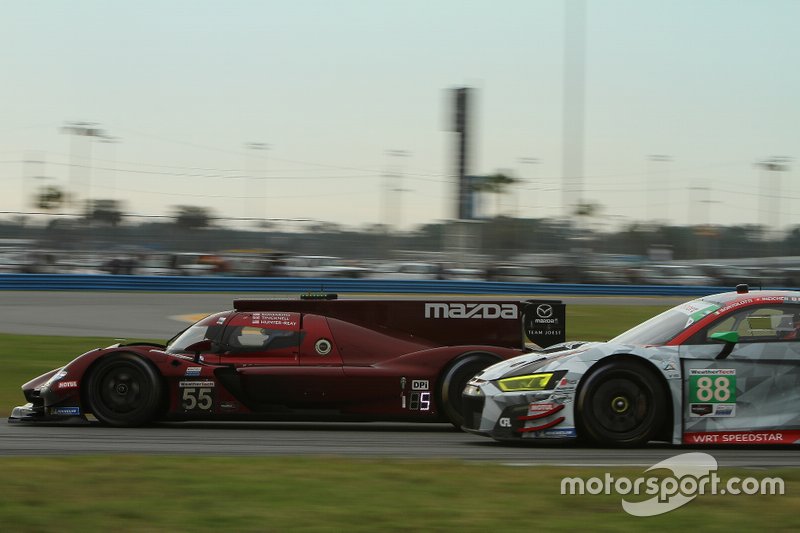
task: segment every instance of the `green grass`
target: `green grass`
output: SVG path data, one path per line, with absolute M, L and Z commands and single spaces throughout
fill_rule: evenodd
M 592 468 L 578 470 L 560 467 L 516 467 L 499 465 L 435 461 L 369 460 L 292 458 L 152 457 L 128 457 L 0 458 L 0 484 L 5 490 L 0 502 L 0 521 L 6 531 L 185 531 L 473 531 L 540 531 L 571 530 L 612 531 L 667 530 L 736 531 L 756 530 L 768 523 L 772 532 L 799 529 L 800 470 L 786 470 L 768 475 L 780 475 L 786 483 L 785 496 L 701 496 L 678 510 L 651 518 L 635 518 L 622 511 L 619 495 L 585 496 L 560 495 L 560 482 L 565 475 L 603 476 L 606 469 Z M 722 471 L 721 477 L 764 477 L 766 473 L 750 471 Z M 613 469 L 614 476 L 641 477 L 644 469 Z
M 616 336 L 636 325 L 673 306 L 654 306 L 576 305 L 569 304 L 567 308 L 567 340 L 581 340 L 604 341 Z

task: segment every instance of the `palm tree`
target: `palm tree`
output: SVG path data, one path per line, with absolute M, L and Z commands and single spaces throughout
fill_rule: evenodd
M 499 204 L 501 195 L 507 191 L 508 187 L 521 181 L 503 172 L 495 172 L 494 174 L 476 177 L 473 181 L 472 190 L 476 192 L 495 194 L 497 203 L 497 217 L 500 213 L 500 208 Z
M 100 222 L 115 227 L 121 222 L 123 215 L 120 204 L 117 200 L 109 199 L 96 199 L 87 201 L 87 209 L 85 214 L 85 218 L 90 221 Z
M 65 194 L 60 187 L 49 185 L 40 188 L 36 197 L 36 204 L 38 208 L 47 211 L 58 209 L 65 202 Z
M 210 210 L 208 208 L 196 206 L 175 206 L 174 209 L 175 224 L 180 227 L 186 229 L 201 229 L 209 226 L 212 218 Z

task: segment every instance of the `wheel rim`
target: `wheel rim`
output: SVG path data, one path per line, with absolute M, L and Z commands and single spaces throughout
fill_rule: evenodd
M 143 400 L 149 390 L 147 376 L 134 366 L 127 364 L 117 364 L 106 370 L 98 381 L 98 391 L 103 407 L 112 412 L 120 414 L 130 413 L 140 408 Z
M 488 356 L 475 354 L 459 360 L 448 370 L 439 393 L 442 411 L 452 424 L 460 428 L 463 423 L 462 403 L 462 393 L 469 380 L 481 370 L 496 362 Z
M 652 408 L 653 402 L 652 393 L 640 381 L 619 377 L 606 380 L 598 386 L 594 394 L 593 407 L 593 418 L 602 429 L 608 433 L 620 436 L 635 433 L 644 427 L 648 427 L 652 416 Z

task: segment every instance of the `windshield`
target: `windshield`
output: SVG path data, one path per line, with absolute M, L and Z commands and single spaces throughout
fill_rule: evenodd
M 691 325 L 702 318 L 720 308 L 720 306 L 714 303 L 702 300 L 695 300 L 677 306 L 658 315 L 642 323 L 609 341 L 615 343 L 637 345 L 658 345 L 665 344 Z
M 193 325 L 185 330 L 171 341 L 166 348 L 167 353 L 185 353 L 187 347 L 206 338 L 206 334 L 209 328 L 207 326 Z
M 166 350 L 167 353 L 186 353 L 188 347 L 197 342 L 207 339 L 214 341 L 218 340 L 223 328 L 223 323 L 231 311 L 227 311 L 209 316 L 199 321 L 177 335 L 167 343 Z

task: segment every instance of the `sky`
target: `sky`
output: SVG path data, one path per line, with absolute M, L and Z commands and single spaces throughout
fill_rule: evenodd
M 87 198 L 120 200 L 126 212 L 149 216 L 170 214 L 176 205 L 202 206 L 218 217 L 321 221 L 355 228 L 384 223 L 408 229 L 455 217 L 455 134 L 450 131 L 450 89 L 473 87 L 471 174 L 507 172 L 521 180 L 506 195 L 481 197 L 478 215 L 556 218 L 570 214 L 561 192 L 565 174 L 579 172 L 579 199 L 599 206 L 592 223 L 607 228 L 658 219 L 677 224 L 761 224 L 784 227 L 800 223 L 800 213 L 792 208 L 800 196 L 796 175 L 800 154 L 800 31 L 800 2 L 793 0 L 338 0 L 251 1 L 167 0 L 0 0 L 0 212 L 36 212 L 32 192 L 44 184 L 62 187 L 79 200 Z M 87 121 L 115 142 L 68 134 L 64 125 Z M 760 163 L 774 157 L 787 158 L 782 171 L 766 171 Z

